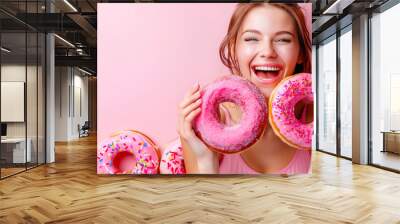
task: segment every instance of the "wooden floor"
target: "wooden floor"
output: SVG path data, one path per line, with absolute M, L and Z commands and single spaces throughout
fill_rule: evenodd
M 157 176 L 153 177 L 141 176 L 96 176 L 96 138 L 91 137 L 67 144 L 56 144 L 56 163 L 39 167 L 0 181 L 0 223 L 174 223 L 383 223 L 400 223 L 400 175 L 368 166 L 352 165 L 350 161 L 341 159 L 318 152 L 313 154 L 313 174 L 306 176 L 283 177 L 277 176 L 243 176 L 239 175 L 227 176 L 193 176 L 179 177 Z
M 25 164 L 18 164 L 18 166 L 17 167 L 13 167 L 1 168 L 1 178 L 4 178 L 24 171 L 27 169 L 31 169 L 37 166 L 37 164 L 31 164 L 27 163 L 27 167 L 25 167 Z
M 23 168 L 1 168 L 1 176 L 2 178 L 5 177 L 15 174 L 19 172 L 27 170 L 25 168 L 25 167 Z
M 400 154 L 396 154 L 391 152 L 382 152 L 378 150 L 375 150 L 373 156 L 373 163 L 376 164 L 394 169 L 399 170 L 400 170 Z

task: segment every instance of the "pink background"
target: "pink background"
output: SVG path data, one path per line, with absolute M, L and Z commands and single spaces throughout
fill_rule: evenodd
M 176 131 L 177 115 L 177 106 L 182 99 L 186 91 L 198 80 L 201 86 L 210 82 L 220 75 L 229 74 L 229 70 L 224 67 L 220 61 L 218 53 L 218 48 L 226 33 L 229 21 L 236 4 L 192 4 L 187 3 L 161 4 L 148 3 L 138 4 L 111 4 L 103 3 L 98 5 L 98 77 L 97 81 L 98 89 L 98 144 L 112 133 L 118 130 L 131 129 L 139 130 L 149 135 L 160 145 L 164 145 L 178 136 Z M 303 4 L 309 27 L 311 29 L 311 4 Z

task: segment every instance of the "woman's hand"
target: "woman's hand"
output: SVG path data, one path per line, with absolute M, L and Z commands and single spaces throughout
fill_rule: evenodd
M 177 130 L 179 134 L 182 145 L 184 156 L 185 166 L 187 173 L 208 173 L 206 174 L 218 173 L 218 155 L 207 147 L 196 135 L 192 127 L 192 123 L 196 116 L 200 114 L 201 110 L 201 90 L 199 84 L 196 84 L 192 89 L 187 92 L 184 98 L 179 105 L 178 112 L 178 121 Z

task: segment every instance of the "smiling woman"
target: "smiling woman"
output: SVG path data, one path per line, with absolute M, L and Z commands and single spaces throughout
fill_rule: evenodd
M 239 5 L 232 17 L 227 34 L 220 47 L 220 56 L 222 61 L 234 74 L 241 75 L 251 80 L 260 87 L 265 94 L 269 95 L 274 87 L 281 80 L 285 77 L 294 73 L 305 72 L 311 72 L 311 63 L 310 59 L 311 51 L 311 41 L 304 17 L 300 7 L 296 4 L 243 4 Z
M 302 9 L 298 4 L 280 4 L 258 3 L 256 4 L 238 4 L 231 18 L 226 36 L 220 46 L 219 53 L 223 64 L 228 67 L 234 75 L 242 76 L 260 89 L 267 103 L 271 94 L 277 86 L 284 78 L 300 73 L 311 73 L 311 40 Z M 202 95 L 202 88 L 197 85 L 190 91 L 182 101 L 178 129 L 181 139 L 185 161 L 185 165 L 188 173 L 264 173 L 285 174 L 308 173 L 311 154 L 309 150 L 299 150 L 297 146 L 288 143 L 268 125 L 258 141 L 245 150 L 234 154 L 220 154 L 211 149 L 195 136 L 191 128 L 192 120 L 202 113 L 201 101 Z M 290 103 L 296 105 L 289 109 L 296 120 L 300 117 L 306 118 L 310 116 L 309 106 L 299 100 L 300 103 Z M 220 109 L 221 117 L 240 117 L 242 110 L 220 103 Z M 312 122 L 307 125 L 311 127 L 309 134 L 312 133 Z M 312 140 L 307 138 L 307 142 Z M 300 147 L 305 149 L 305 145 Z

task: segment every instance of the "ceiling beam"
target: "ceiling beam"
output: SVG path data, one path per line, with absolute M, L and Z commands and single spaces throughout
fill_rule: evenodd
M 325 9 L 322 14 L 342 14 L 344 10 L 345 9 L 355 1 L 356 0 L 336 0 Z
M 96 71 L 97 66 L 97 62 L 96 57 L 86 56 L 55 56 L 55 65 L 58 66 L 79 66 L 91 68 L 91 70 Z
M 89 44 L 92 46 L 96 46 L 97 44 L 97 30 L 90 24 L 86 18 L 79 14 L 68 14 L 68 17 L 81 27 L 90 38 L 87 38 L 87 41 L 91 43 Z

